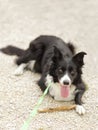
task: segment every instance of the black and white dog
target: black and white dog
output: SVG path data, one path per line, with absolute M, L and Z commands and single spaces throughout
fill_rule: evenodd
M 25 68 L 29 68 L 29 69 L 33 70 L 38 73 L 41 73 L 41 77 L 39 81 L 38 80 L 38 85 L 39 85 L 42 91 L 44 91 L 49 83 L 52 82 L 52 84 L 49 90 L 49 94 L 56 100 L 61 101 L 69 101 L 74 100 L 76 104 L 76 112 L 78 112 L 80 114 L 85 114 L 85 110 L 82 104 L 81 98 L 85 91 L 85 85 L 81 77 L 82 72 L 82 68 L 84 64 L 83 59 L 86 54 L 85 52 L 80 52 L 77 54 L 75 54 L 75 50 L 74 46 L 70 43 L 67 43 L 67 44 L 61 39 L 55 36 L 51 36 L 44 35 L 40 36 L 31 42 L 29 47 L 27 50 L 23 50 L 16 47 L 10 46 L 5 47 L 7 48 L 3 48 L 0 50 L 4 53 L 11 55 L 17 55 L 18 57 L 17 61 L 16 59 L 16 64 L 19 66 L 15 72 L 15 75 L 18 75 L 23 74 Z M 33 69 L 33 63 L 35 60 L 34 67 Z M 59 85 L 55 85 L 55 83 L 59 83 Z

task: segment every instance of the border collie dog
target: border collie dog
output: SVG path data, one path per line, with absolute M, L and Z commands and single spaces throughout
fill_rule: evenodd
M 86 86 L 85 85 L 83 81 L 81 76 L 82 72 L 82 68 L 84 64 L 83 59 L 86 54 L 85 52 L 80 52 L 76 54 L 75 51 L 75 47 L 70 43 L 66 43 L 61 39 L 55 36 L 51 36 L 43 35 L 38 37 L 35 40 L 31 41 L 30 45 L 29 45 L 28 49 L 25 50 L 17 48 L 17 47 L 10 46 L 0 49 L 3 53 L 5 53 L 9 55 L 17 55 L 18 57 L 17 61 L 16 59 L 16 64 L 19 66 L 15 72 L 15 75 L 18 75 L 23 74 L 25 68 L 27 68 L 31 70 L 32 71 L 33 70 L 38 73 L 41 73 L 41 77 L 39 81 L 38 80 L 38 85 L 39 85 L 42 91 L 44 91 L 51 81 L 53 83 L 49 89 L 49 93 L 55 100 L 62 101 L 69 101 L 74 100 L 76 105 L 76 112 L 80 114 L 85 114 L 85 110 L 83 106 L 82 105 L 82 95 L 84 94 Z M 59 85 L 56 85 L 56 83 L 59 83 Z M 34 63 L 34 67 L 33 65 Z

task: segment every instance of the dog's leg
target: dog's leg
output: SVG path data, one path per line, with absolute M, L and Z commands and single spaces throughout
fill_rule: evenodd
M 39 81 L 38 80 L 38 84 L 43 92 L 44 91 L 45 91 L 46 88 L 48 84 L 47 85 L 48 81 L 48 78 L 47 77 L 49 74 L 50 69 L 52 62 L 49 63 L 48 61 L 47 63 L 43 68 L 42 76 L 41 77 Z M 51 80 L 51 79 L 50 78 L 50 80 Z M 46 84 L 46 82 L 47 82 L 47 83 Z
M 76 93 L 75 99 L 76 107 L 76 112 L 80 114 L 80 115 L 85 114 L 85 109 L 82 105 L 82 100 L 81 100 L 83 95 L 85 91 L 85 87 L 84 83 L 81 83 L 77 85 L 78 88 L 82 88 Z
M 23 74 L 24 70 L 26 67 L 32 71 L 33 69 L 33 63 L 34 65 L 33 59 L 35 61 L 37 57 L 38 56 L 36 51 L 32 52 L 34 51 L 31 51 L 30 46 L 25 52 L 23 56 L 19 57 L 16 61 L 16 64 L 19 65 L 18 69 L 16 70 L 14 74 L 16 75 L 20 75 Z M 40 48 L 39 47 L 39 49 L 40 49 Z
M 32 60 L 34 60 L 34 54 L 29 50 L 31 49 L 27 49 L 27 50 L 24 55 L 20 57 L 16 60 L 16 64 L 19 65 L 23 63 L 25 64 Z
M 46 87 L 48 87 L 49 84 L 53 82 L 53 77 L 48 74 L 46 76 L 42 76 L 40 80 L 39 79 L 38 84 L 43 92 L 45 91 Z
M 23 56 L 19 57 L 16 61 L 16 62 L 17 65 L 21 65 L 22 67 L 18 67 L 20 68 L 24 68 L 23 67 L 24 66 L 25 66 L 32 71 L 33 69 L 33 63 L 34 65 L 33 59 L 34 61 L 41 58 L 42 54 L 44 51 L 42 49 L 43 44 L 39 43 L 40 42 L 36 40 L 31 42 L 29 47 L 25 52 Z M 17 74 L 17 71 L 14 72 Z M 22 70 L 24 69 L 20 69 L 18 70 Z M 20 72 L 23 73 L 23 71 Z M 24 64 L 22 65 L 20 64 Z
M 39 85 L 41 90 L 44 92 L 46 88 L 45 81 L 46 74 L 44 75 L 43 73 L 42 75 L 39 81 L 38 80 L 38 85 Z
M 21 57 L 20 57 L 16 60 L 16 64 L 20 66 L 15 70 L 14 75 L 22 75 L 25 69 L 28 65 L 31 59 L 32 59 L 32 55 L 30 51 L 28 51 L 30 50 L 26 51 L 24 55 Z

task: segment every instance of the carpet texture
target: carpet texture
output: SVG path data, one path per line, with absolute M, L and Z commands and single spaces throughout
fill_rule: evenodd
M 84 106 L 86 110 L 86 114 L 82 116 L 78 115 L 74 110 L 63 112 L 46 113 L 42 114 L 38 114 L 33 118 L 28 130 L 98 130 L 98 1 L 96 0 L 22 0 L 0 0 L 0 48 L 10 44 L 17 46 L 21 48 L 27 48 L 31 40 L 38 36 L 42 34 L 49 34 L 58 36 L 62 38 L 67 42 L 70 41 L 74 43 L 77 49 L 76 50 L 77 52 L 84 51 L 88 54 L 85 58 L 85 66 L 83 69 L 84 73 L 83 78 L 88 85 L 88 89 L 83 98 Z M 27 71 L 21 76 L 14 76 L 14 72 L 17 67 L 14 63 L 16 56 L 11 57 L 0 53 L 0 130 L 20 130 L 23 123 L 28 117 L 30 113 L 33 109 L 39 98 L 43 94 L 39 88 L 36 83 L 40 76 L 29 71 Z M 73 102 L 69 103 L 59 102 L 54 101 L 51 97 L 47 96 L 43 102 L 40 107 L 41 108 L 65 105 L 74 103 Z

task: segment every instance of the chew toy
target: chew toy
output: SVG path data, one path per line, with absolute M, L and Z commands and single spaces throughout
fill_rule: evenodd
M 74 109 L 75 109 L 76 105 L 69 105 L 67 106 L 63 106 L 52 108 L 47 108 L 42 110 L 38 110 L 39 113 L 44 113 L 48 112 L 49 113 L 59 111 L 68 111 Z

